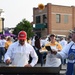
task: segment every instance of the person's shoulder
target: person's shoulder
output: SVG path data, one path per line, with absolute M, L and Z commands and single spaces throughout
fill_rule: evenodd
M 60 43 L 56 41 L 55 44 L 60 44 Z
M 28 46 L 33 46 L 27 42 L 24 43 Z
M 4 43 L 7 44 L 9 42 L 7 41 Z
M 72 41 L 70 42 L 66 45 L 71 45 L 75 43 Z
M 27 43 L 25 43 L 27 48 L 31 48 L 32 50 L 33 46 L 32 45 L 26 42 Z
M 58 46 L 61 46 L 61 41 L 60 43 L 58 42 L 54 43 Z
M 72 44 L 73 46 L 74 42 L 72 40 L 70 43 L 66 44 L 65 48 L 70 48 Z
M 51 45 L 51 42 L 48 42 L 44 45 L 47 46 Z
M 13 42 L 10 46 L 12 47 L 13 45 L 13 47 L 18 45 L 18 44 L 17 40 L 16 42 Z

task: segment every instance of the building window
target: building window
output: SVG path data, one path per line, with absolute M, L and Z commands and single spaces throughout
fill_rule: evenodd
M 46 23 L 46 18 L 47 18 L 45 14 L 43 16 L 43 23 Z
M 61 15 L 60 14 L 56 14 L 56 23 L 60 23 L 61 17 Z
M 64 23 L 68 23 L 68 15 L 64 15 Z
M 36 23 L 40 23 L 40 19 L 41 21 L 40 17 L 41 18 L 40 16 L 36 16 Z

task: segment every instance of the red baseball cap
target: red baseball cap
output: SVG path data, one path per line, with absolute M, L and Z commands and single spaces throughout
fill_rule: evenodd
M 23 39 L 21 40 L 26 40 L 27 36 L 27 33 L 24 31 L 20 31 L 18 35 L 18 39 L 20 40 Z

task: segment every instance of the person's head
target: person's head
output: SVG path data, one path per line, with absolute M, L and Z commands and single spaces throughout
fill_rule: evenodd
M 63 37 L 60 37 L 60 41 L 61 41 L 66 38 Z
M 51 34 L 50 36 L 50 40 L 51 42 L 55 42 L 56 41 L 56 37 L 55 34 Z
M 40 38 L 37 34 L 35 37 L 35 40 L 39 40 Z
M 20 31 L 18 35 L 18 39 L 20 44 L 23 45 L 24 45 L 25 42 L 27 38 L 27 33 L 24 31 Z
M 7 37 L 7 41 L 11 41 L 11 37 Z
M 72 37 L 72 41 L 74 41 L 75 43 L 75 31 L 73 31 L 71 37 Z
M 3 35 L 2 34 L 1 39 L 5 39 L 5 36 Z

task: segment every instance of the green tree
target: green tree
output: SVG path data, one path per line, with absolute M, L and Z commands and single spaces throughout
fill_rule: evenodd
M 18 35 L 19 31 L 23 30 L 27 32 L 27 36 L 28 38 L 32 37 L 34 33 L 32 32 L 33 28 L 30 22 L 25 19 L 24 19 L 19 23 L 18 23 L 14 29 L 13 34 Z

